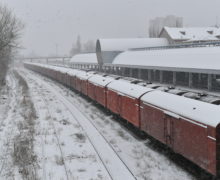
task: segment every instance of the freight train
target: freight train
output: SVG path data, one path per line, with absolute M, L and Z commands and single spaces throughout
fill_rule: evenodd
M 141 131 L 145 132 L 149 135 L 171 148 L 174 152 L 183 156 L 215 176 L 220 176 L 220 106 L 188 98 L 175 94 L 164 92 L 158 89 L 154 89 L 149 85 L 145 83 L 138 83 L 138 81 L 131 81 L 118 76 L 108 75 L 91 71 L 86 71 L 48 65 L 29 63 L 25 63 L 24 66 L 29 69 L 39 73 L 57 81 L 70 88 L 74 89 L 79 92 L 95 101 L 113 113 L 118 115 L 133 125 Z

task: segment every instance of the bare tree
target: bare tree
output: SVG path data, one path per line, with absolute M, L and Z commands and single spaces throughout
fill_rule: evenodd
M 81 53 L 82 50 L 81 39 L 80 35 L 77 36 L 77 41 L 76 42 L 72 47 L 70 51 L 70 55 L 72 56 L 76 54 Z
M 84 52 L 95 52 L 96 47 L 94 41 L 90 40 L 88 40 L 84 45 Z
M 19 45 L 18 40 L 21 34 L 21 32 L 24 27 L 20 20 L 18 20 L 8 8 L 0 5 L 0 87 L 4 84 L 5 80 L 5 76 L 7 72 L 8 66 L 12 57 L 14 50 L 15 49 L 19 47 Z

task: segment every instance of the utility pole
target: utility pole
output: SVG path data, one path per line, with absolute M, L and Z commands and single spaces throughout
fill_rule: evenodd
M 58 56 L 58 44 L 55 44 L 56 50 L 56 56 Z
M 218 20 L 218 16 L 216 16 L 216 25 L 214 25 L 218 28 L 219 27 Z

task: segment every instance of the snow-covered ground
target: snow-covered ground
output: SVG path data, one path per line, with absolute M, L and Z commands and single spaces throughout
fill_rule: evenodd
M 107 113 L 93 103 L 80 96 L 76 93 L 63 86 L 33 72 L 22 68 L 16 70 L 18 73 L 11 71 L 8 76 L 7 85 L 1 92 L 0 102 L 0 179 L 66 179 L 70 180 L 74 179 L 85 180 L 114 179 L 123 180 L 125 179 L 170 180 L 202 179 L 188 173 L 184 167 L 178 165 L 169 158 L 165 153 L 151 145 L 151 140 L 138 138 L 133 133 L 128 131 L 121 123 L 117 122 L 113 116 Z

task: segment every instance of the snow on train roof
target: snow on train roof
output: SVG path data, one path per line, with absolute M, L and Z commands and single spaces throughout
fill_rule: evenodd
M 83 72 L 81 70 L 73 69 L 66 67 L 62 67 L 50 65 L 47 67 L 49 68 L 60 72 L 69 74 L 70 75 L 74 75 L 80 72 Z
M 125 51 L 132 48 L 139 48 L 150 47 L 161 46 L 165 46 L 169 45 L 168 40 L 165 38 L 130 38 L 126 39 L 98 39 L 95 47 L 101 51 Z
M 220 112 L 220 108 L 219 106 L 191 99 L 180 96 L 175 95 L 159 91 L 154 91 L 144 95 L 141 99 L 144 102 L 159 107 L 183 117 L 208 125 L 215 127 L 220 123 L 220 119 L 219 116 Z
M 209 70 L 220 70 L 220 47 L 198 47 L 196 48 L 188 48 L 172 49 L 158 50 L 136 51 L 128 51 L 120 54 L 114 59 L 113 64 L 115 65 L 132 66 L 154 68 L 159 68 L 168 69 L 168 71 L 171 67 L 173 71 L 176 67 L 175 71 L 183 71 L 184 67 L 186 69 L 191 69 L 192 72 L 196 69 Z
M 80 72 L 76 74 L 76 77 L 80 78 L 78 79 L 87 80 L 89 78 L 93 75 L 94 75 L 94 72 L 92 72 L 80 71 Z
M 82 70 L 74 69 L 68 69 L 70 70 L 66 73 L 69 75 L 74 76 L 78 73 L 83 72 Z
M 103 87 L 110 83 L 110 82 L 114 81 L 114 78 L 107 76 L 105 76 L 97 74 L 95 75 L 90 78 L 89 77 L 89 82 L 91 82 L 98 85 Z
M 70 63 L 84 63 L 97 64 L 98 62 L 97 58 L 96 53 L 88 53 L 84 54 L 79 54 L 75 55 L 71 58 Z
M 42 67 L 51 69 L 65 73 L 70 69 L 68 68 L 63 67 L 52 65 L 46 64 L 36 63 L 27 63 L 30 64 Z
M 82 72 L 81 70 L 73 69 L 65 67 L 56 66 L 47 64 L 35 63 L 25 63 L 28 64 L 34 65 L 42 67 L 47 68 L 58 71 L 63 73 L 67 73 L 71 75 L 75 75 L 77 73 Z
M 133 84 L 129 81 L 123 80 L 112 81 L 109 85 L 107 85 L 108 88 L 123 94 L 136 98 L 138 98 L 145 93 L 148 92 L 152 91 L 154 89 L 152 89 L 142 86 L 135 84 Z
M 63 73 L 67 73 L 70 69 L 68 68 L 56 66 L 51 66 L 53 65 L 49 66 L 49 68 L 50 68 Z

